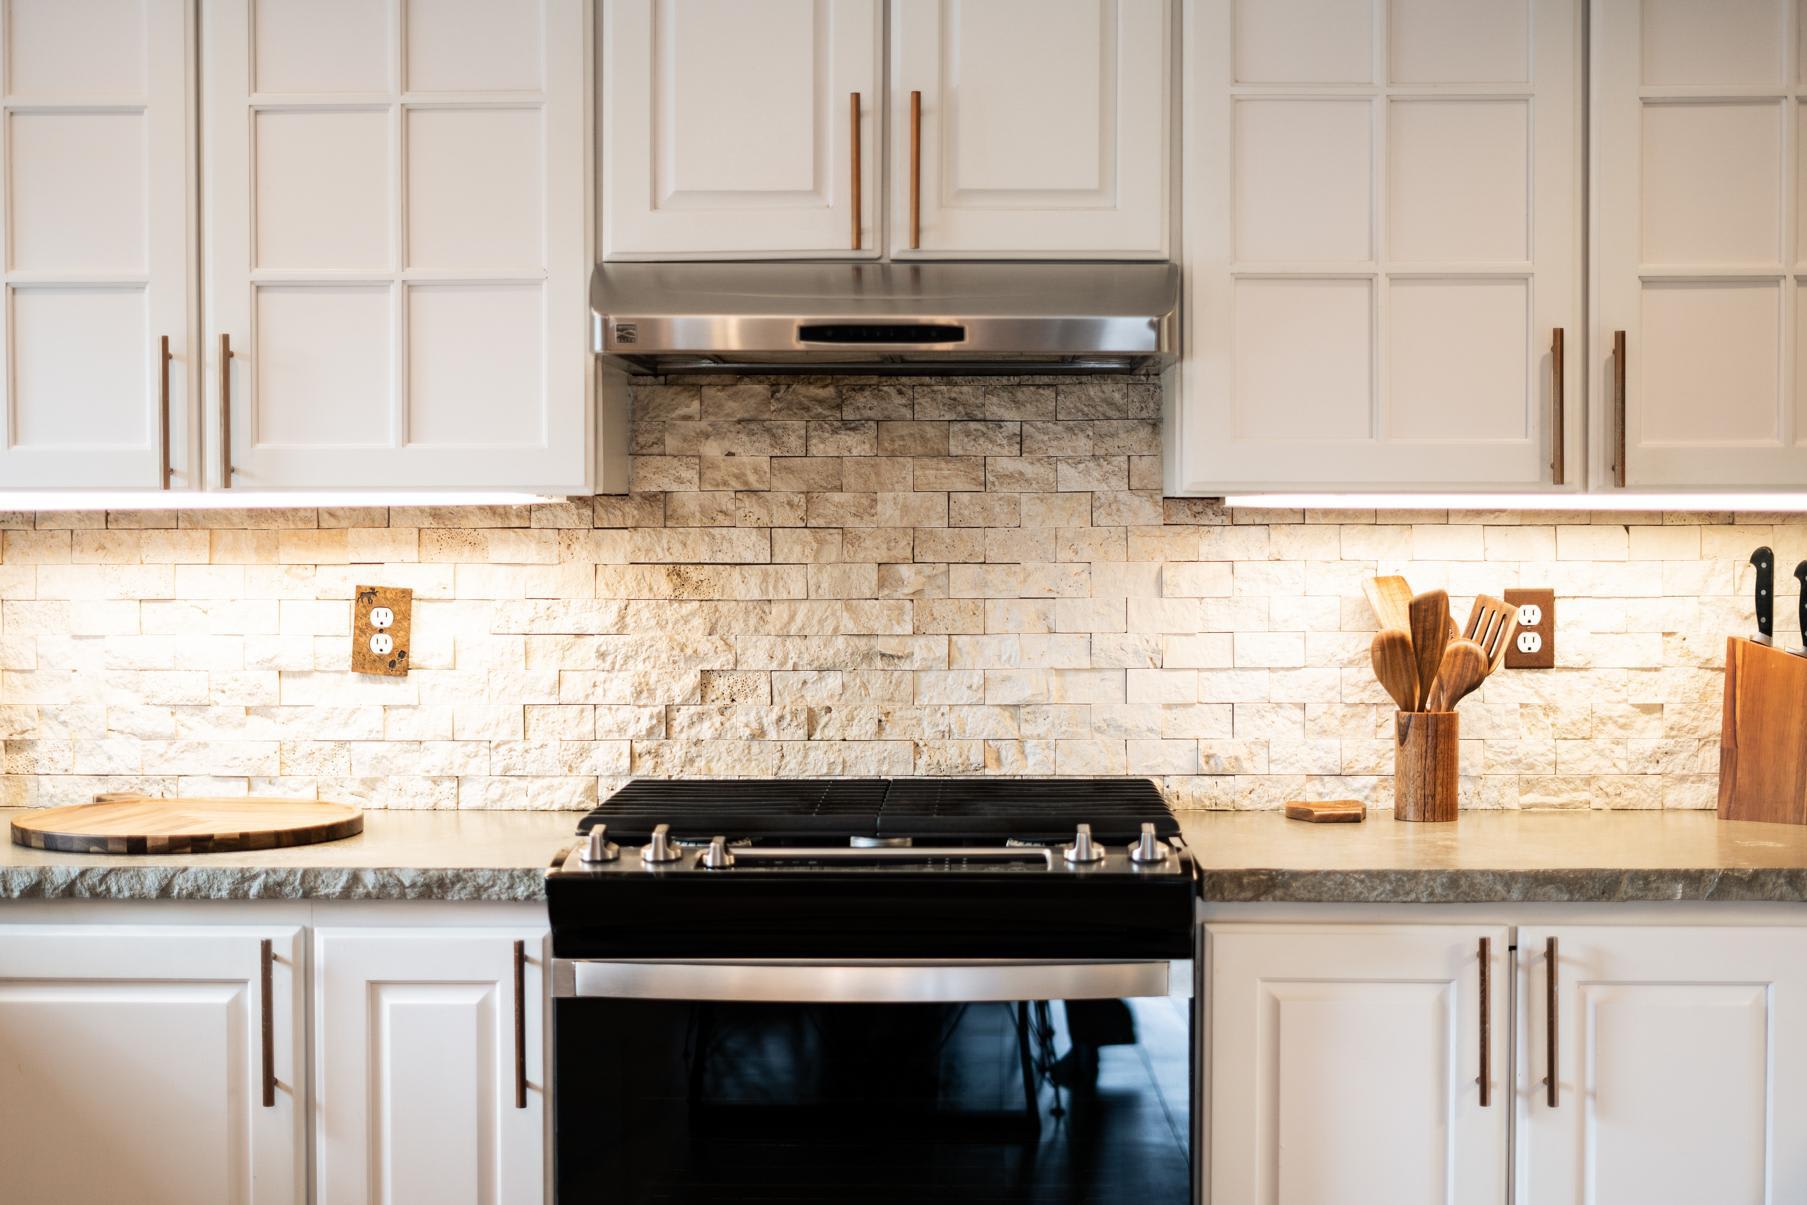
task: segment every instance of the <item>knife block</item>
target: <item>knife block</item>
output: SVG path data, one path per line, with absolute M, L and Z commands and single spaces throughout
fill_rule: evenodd
M 1718 817 L 1724 820 L 1747 820 L 1807 824 L 1807 658 L 1743 638 L 1728 638 L 1720 754 Z
M 1457 820 L 1459 793 L 1459 717 L 1457 712 L 1402 712 L 1396 712 L 1395 755 L 1395 820 L 1425 822 L 1452 822 Z

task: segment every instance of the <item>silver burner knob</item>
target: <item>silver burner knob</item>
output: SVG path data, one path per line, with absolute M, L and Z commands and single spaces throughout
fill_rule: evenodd
M 712 838 L 710 843 L 699 856 L 698 865 L 705 869 L 714 870 L 731 868 L 734 864 L 734 855 L 728 850 L 725 837 L 719 835 Z
M 1129 856 L 1132 862 L 1139 865 L 1157 864 L 1165 861 L 1171 854 L 1171 847 L 1156 836 L 1155 826 L 1151 823 L 1142 823 L 1139 840 L 1129 848 Z
M 616 861 L 619 856 L 619 847 L 607 839 L 607 824 L 598 824 L 589 831 L 586 842 L 579 854 L 579 861 L 584 864 L 598 864 Z
M 667 864 L 678 860 L 681 855 L 680 851 L 670 839 L 668 824 L 660 824 L 653 829 L 648 844 L 641 849 L 641 860 L 648 865 L 658 865 Z
M 1079 864 L 1092 864 L 1105 860 L 1106 852 L 1103 847 L 1094 843 L 1090 824 L 1082 823 L 1077 826 L 1074 843 L 1063 850 L 1065 859 L 1070 863 Z

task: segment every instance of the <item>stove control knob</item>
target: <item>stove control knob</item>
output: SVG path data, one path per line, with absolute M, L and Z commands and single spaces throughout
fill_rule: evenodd
M 734 865 L 734 856 L 727 847 L 725 836 L 715 836 L 698 858 L 699 867 L 710 870 L 728 869 Z
M 1139 865 L 1157 864 L 1165 861 L 1172 854 L 1169 845 L 1156 836 L 1155 826 L 1151 823 L 1143 823 L 1139 840 L 1129 848 L 1129 855 L 1132 862 Z
M 1064 849 L 1064 857 L 1069 863 L 1080 864 L 1091 864 L 1103 861 L 1107 853 L 1103 847 L 1094 843 L 1090 824 L 1082 823 L 1077 826 L 1074 843 Z
M 607 839 L 607 824 L 598 824 L 589 831 L 586 843 L 582 848 L 579 855 L 580 863 L 591 865 L 616 861 L 619 856 L 619 847 Z
M 641 851 L 641 860 L 648 865 L 662 865 L 677 861 L 681 855 L 679 849 L 670 839 L 668 823 L 655 826 L 648 843 Z

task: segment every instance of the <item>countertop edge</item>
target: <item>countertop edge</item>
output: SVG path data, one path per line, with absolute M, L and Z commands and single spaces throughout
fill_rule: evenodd
M 1202 872 L 1201 896 L 1208 903 L 1412 903 L 1435 904 L 1504 903 L 1595 903 L 1685 901 L 1718 902 L 1807 902 L 1807 868 L 1714 868 L 1416 869 L 1215 869 Z
M 0 867 L 0 900 L 62 899 L 125 900 L 401 900 L 539 902 L 545 899 L 543 868 L 269 867 L 134 864 L 118 866 Z

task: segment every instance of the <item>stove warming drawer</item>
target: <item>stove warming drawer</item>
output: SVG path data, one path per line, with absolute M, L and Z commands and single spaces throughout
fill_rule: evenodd
M 907 960 L 869 961 L 825 960 L 554 960 L 552 966 L 553 997 L 782 1003 L 865 1004 L 1083 1000 L 1169 997 L 1191 998 L 1194 967 L 1190 961 Z

